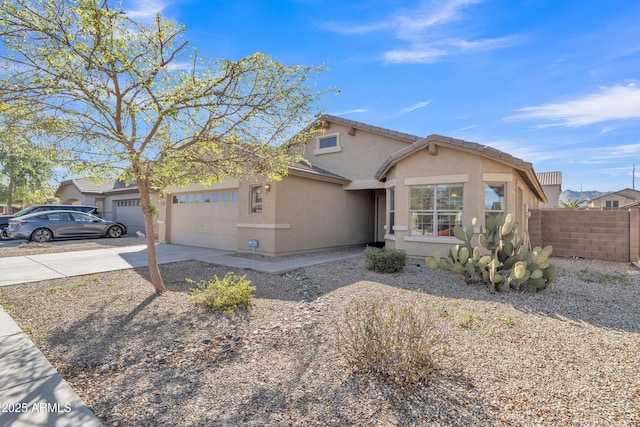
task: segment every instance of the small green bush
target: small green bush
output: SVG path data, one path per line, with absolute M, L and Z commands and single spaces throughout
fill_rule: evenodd
M 366 265 L 366 269 L 380 273 L 398 273 L 404 270 L 406 262 L 406 254 L 404 250 L 388 249 L 384 249 L 373 247 L 368 247 L 365 249 Z
M 246 275 L 238 276 L 230 271 L 221 279 L 216 275 L 208 281 L 202 281 L 199 283 L 187 278 L 186 282 L 197 286 L 188 290 L 192 300 L 197 304 L 208 308 L 213 311 L 226 311 L 232 315 L 237 309 L 249 309 L 251 304 L 255 287 L 251 285 L 251 281 L 246 279 Z
M 435 330 L 434 321 L 428 313 L 410 305 L 402 307 L 380 304 L 375 300 L 367 302 L 356 302 L 352 308 L 345 311 L 345 316 L 336 323 L 338 338 L 336 342 L 337 346 L 357 372 L 374 375 L 400 388 L 408 389 L 427 384 L 430 377 L 439 370 L 437 363 L 438 358 L 444 354 L 447 347 L 445 340 L 439 337 Z

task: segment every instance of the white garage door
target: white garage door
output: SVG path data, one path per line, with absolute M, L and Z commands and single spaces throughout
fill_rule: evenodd
M 145 232 L 144 221 L 139 199 L 135 199 L 119 200 L 115 202 L 115 211 L 114 220 L 124 224 L 127 228 L 127 234 L 136 234 L 137 231 Z
M 237 250 L 238 191 L 234 190 L 223 191 L 195 192 L 174 194 L 172 198 L 170 218 L 170 232 L 169 239 L 171 243 L 202 247 L 231 250 Z

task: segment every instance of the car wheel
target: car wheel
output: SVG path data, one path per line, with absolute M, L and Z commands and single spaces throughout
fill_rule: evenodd
M 119 226 L 111 226 L 107 231 L 107 236 L 111 238 L 119 238 L 123 233 L 123 229 Z
M 51 241 L 53 238 L 52 232 L 48 229 L 44 228 L 39 228 L 34 231 L 31 235 L 31 236 L 30 240 L 42 243 Z
M 7 231 L 5 228 L 1 228 L 3 229 L 0 229 L 0 238 L 7 239 L 9 238 Z

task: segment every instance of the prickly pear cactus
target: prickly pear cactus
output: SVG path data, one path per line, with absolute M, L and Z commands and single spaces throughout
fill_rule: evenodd
M 558 267 L 550 263 L 549 258 L 552 253 L 552 246 L 547 246 L 543 248 L 537 247 L 530 251 L 523 246 L 524 239 L 520 239 L 514 243 L 517 232 L 518 223 L 514 221 L 512 214 L 501 214 L 494 217 L 487 217 L 485 230 L 477 237 L 481 247 L 491 253 L 483 256 L 480 247 L 472 247 L 471 241 L 474 235 L 475 219 L 464 229 L 458 225 L 454 229 L 454 236 L 464 244 L 457 245 L 449 249 L 446 258 L 441 258 L 440 253 L 435 250 L 432 257 L 426 257 L 425 262 L 429 268 L 443 268 L 458 273 L 467 284 L 472 278 L 484 281 L 492 293 L 496 291 L 507 292 L 511 289 L 518 291 L 525 291 L 534 293 L 544 289 L 556 279 L 558 274 Z

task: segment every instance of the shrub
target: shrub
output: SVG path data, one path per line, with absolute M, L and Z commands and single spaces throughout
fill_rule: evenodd
M 368 247 L 365 249 L 366 265 L 366 269 L 381 273 L 396 273 L 400 272 L 404 269 L 406 262 L 406 253 L 402 250 L 375 248 L 377 247 Z
M 374 300 L 367 302 L 356 302 L 352 308 L 345 311 L 345 315 L 336 326 L 338 333 L 337 346 L 357 372 L 372 374 L 394 385 L 407 389 L 427 384 L 430 377 L 439 370 L 436 359 L 443 354 L 447 343 L 436 334 L 433 319 L 413 306 L 397 307 L 393 305 L 385 305 Z
M 187 283 L 197 286 L 188 290 L 188 292 L 195 303 L 208 308 L 213 311 L 226 311 L 231 314 L 240 309 L 249 309 L 251 304 L 255 287 L 251 285 L 251 281 L 246 279 L 246 275 L 238 276 L 233 273 L 229 272 L 221 279 L 216 275 L 208 281 L 202 281 L 198 283 L 190 279 L 186 279 Z
M 505 292 L 511 289 L 518 291 L 536 292 L 543 290 L 556 280 L 558 275 L 558 267 L 550 262 L 549 258 L 553 250 L 552 246 L 536 247 L 531 250 L 524 247 L 524 237 L 514 242 L 518 224 L 513 219 L 513 215 L 504 213 L 494 217 L 487 217 L 485 232 L 480 225 L 479 243 L 489 254 L 483 255 L 481 249 L 470 244 L 475 233 L 476 217 L 466 228 L 456 225 L 453 230 L 455 237 L 464 243 L 450 248 L 445 257 L 441 257 L 439 251 L 433 251 L 433 257 L 425 257 L 425 264 L 430 268 L 442 268 L 456 272 L 467 282 L 480 280 L 487 284 L 492 293 L 496 291 Z

